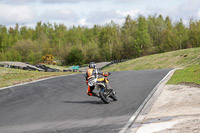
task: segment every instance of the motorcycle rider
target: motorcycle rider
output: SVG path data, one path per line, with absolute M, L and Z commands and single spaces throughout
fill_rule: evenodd
M 90 62 L 87 71 L 85 75 L 86 81 L 86 83 L 88 86 L 87 94 L 90 96 L 94 96 L 98 97 L 100 96 L 96 93 L 92 91 L 95 89 L 95 86 L 89 86 L 88 84 L 88 80 L 92 77 L 94 77 L 98 80 L 95 82 L 103 82 L 107 85 L 105 86 L 111 88 L 109 85 L 109 84 L 108 80 L 105 80 L 105 78 L 98 78 L 98 74 L 99 75 L 107 76 L 111 74 L 112 73 L 106 72 L 105 73 L 98 70 L 97 71 L 96 64 L 94 62 Z

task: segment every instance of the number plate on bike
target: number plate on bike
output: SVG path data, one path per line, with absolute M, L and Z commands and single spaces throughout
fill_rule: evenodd
M 92 77 L 88 80 L 88 85 L 90 86 L 94 86 L 96 82 L 96 78 Z

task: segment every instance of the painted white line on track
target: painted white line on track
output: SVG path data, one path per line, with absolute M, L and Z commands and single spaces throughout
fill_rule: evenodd
M 126 124 L 119 132 L 120 133 L 126 133 L 126 132 L 131 126 L 137 118 L 140 113 L 146 104 L 150 99 L 153 95 L 161 83 L 174 71 L 174 69 L 170 71 L 169 71 L 167 75 L 157 84 L 147 97 L 139 107 L 137 110 L 129 120 Z
M 50 79 L 61 77 L 70 76 L 75 75 L 77 74 L 68 74 L 70 75 L 65 75 L 57 76 L 46 78 L 41 79 L 28 82 L 23 83 L 10 86 L 6 87 L 0 88 L 0 92 L 2 90 L 8 89 L 14 87 L 25 85 L 38 82 Z

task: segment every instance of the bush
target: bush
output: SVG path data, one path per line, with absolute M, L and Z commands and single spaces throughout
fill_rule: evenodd
M 19 52 L 18 52 L 13 49 L 10 50 L 5 53 L 6 60 L 9 61 L 21 61 L 22 59 L 22 57 Z
M 5 59 L 5 55 L 4 54 L 0 52 L 0 61 L 4 61 Z
M 42 57 L 43 63 L 52 64 L 54 63 L 54 56 L 50 54 L 46 55 Z
M 3 60 L 14 61 L 28 62 L 32 64 L 36 64 L 42 61 L 41 58 L 41 51 L 37 44 L 36 43 L 30 40 L 21 40 L 17 42 L 16 45 L 15 45 L 10 48 L 3 54 L 2 55 L 1 59 Z
M 83 54 L 81 50 L 77 48 L 72 48 L 68 56 L 65 57 L 64 65 L 65 64 L 66 65 L 70 64 L 68 65 L 80 65 L 84 63 L 84 59 L 83 61 L 84 57 Z

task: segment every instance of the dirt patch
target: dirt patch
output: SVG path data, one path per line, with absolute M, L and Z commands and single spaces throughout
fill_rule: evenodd
M 181 85 L 166 85 L 163 91 L 157 100 L 154 104 L 152 109 L 151 110 L 149 115 L 147 116 L 150 118 L 162 117 L 167 116 L 185 115 L 198 114 L 200 111 L 200 88 L 194 87 L 185 86 Z
M 179 120 L 179 122 L 172 127 L 168 129 L 166 129 L 155 133 L 199 133 L 200 131 L 200 117 L 195 117 L 197 118 L 185 118 L 185 120 L 181 119 L 183 120 Z
M 196 87 L 200 88 L 200 84 L 192 83 L 186 82 L 183 82 L 179 83 L 179 85 L 183 85 L 192 87 Z
M 199 115 L 200 109 L 200 89 L 198 84 L 198 87 L 192 87 L 192 86 L 197 84 L 189 84 L 185 85 L 165 85 L 165 86 L 161 94 L 155 102 L 151 109 L 148 113 L 144 119 L 139 129 L 138 127 L 137 133 L 147 132 L 152 133 L 200 133 L 200 113 Z

